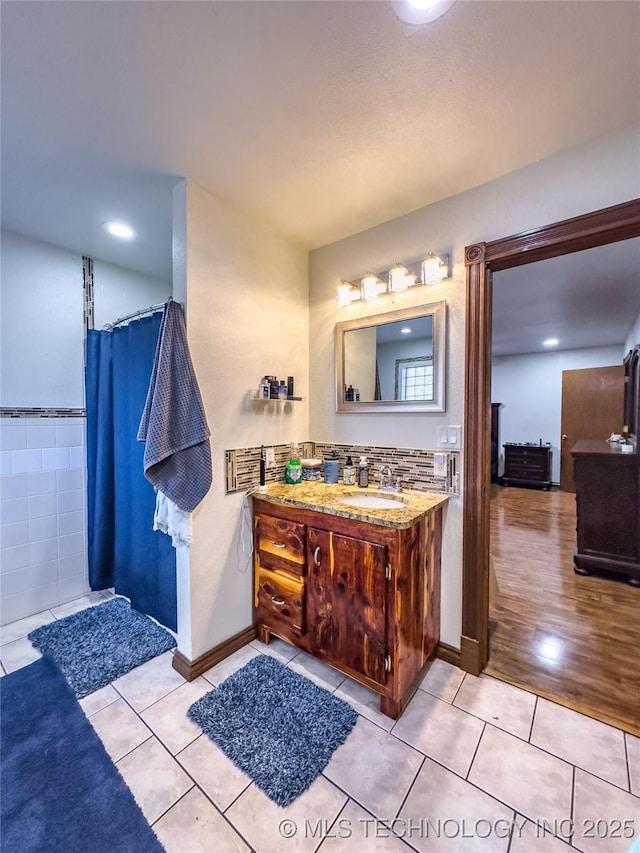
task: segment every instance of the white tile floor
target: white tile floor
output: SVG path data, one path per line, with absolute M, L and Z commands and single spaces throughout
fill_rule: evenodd
M 433 661 L 404 714 L 396 723 L 380 714 L 376 695 L 311 657 L 277 640 L 267 647 L 255 641 L 189 684 L 172 669 L 170 652 L 143 665 L 86 698 L 80 703 L 168 853 L 222 853 L 226 851 L 388 853 L 431 851 L 506 853 L 571 853 L 626 853 L 640 830 L 640 739 L 491 678 L 470 676 L 440 660 Z M 267 653 L 351 703 L 360 715 L 354 730 L 315 783 L 286 810 L 275 805 L 185 716 L 189 705 L 259 653 Z M 93 594 L 73 603 L 3 627 L 0 655 L 3 671 L 13 671 L 39 657 L 25 636 L 33 628 L 104 600 L 103 594 Z

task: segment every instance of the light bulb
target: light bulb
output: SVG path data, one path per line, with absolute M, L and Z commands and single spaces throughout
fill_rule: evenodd
M 418 26 L 432 22 L 443 16 L 453 5 L 456 0 L 391 0 L 391 4 L 398 18 L 407 23 Z
M 379 293 L 379 286 L 381 283 L 379 278 L 369 272 L 362 280 L 362 293 L 364 300 L 371 301 L 376 299 Z
M 426 10 L 438 5 L 441 0 L 407 0 L 410 6 L 416 9 L 421 10 Z
M 432 254 L 428 254 L 430 255 L 423 261 L 421 266 L 422 272 L 422 284 L 433 284 L 438 283 L 441 279 L 441 263 L 440 259 Z
M 402 264 L 397 263 L 389 272 L 389 288 L 391 292 L 399 292 L 405 290 L 408 286 L 407 276 L 408 274 L 408 269 Z
M 438 284 L 442 279 L 447 277 L 447 266 L 440 257 L 429 252 L 429 253 L 422 263 L 422 284 Z
M 135 235 L 135 233 L 131 227 L 122 222 L 114 221 L 109 221 L 102 224 L 107 232 L 113 236 L 125 239 L 132 239 Z
M 341 282 L 337 289 L 337 301 L 340 306 L 347 306 L 353 301 L 354 295 L 353 289 L 351 284 L 347 282 Z

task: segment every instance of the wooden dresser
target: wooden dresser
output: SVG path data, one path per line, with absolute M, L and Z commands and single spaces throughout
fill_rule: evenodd
M 613 573 L 632 584 L 640 586 L 640 458 L 638 453 L 623 454 L 618 446 L 604 441 L 578 441 L 571 452 L 573 458 L 577 508 L 577 548 L 574 559 L 576 573 L 587 574 L 602 572 Z
M 547 445 L 504 443 L 505 458 L 504 471 L 502 479 L 503 485 L 521 485 L 534 486 L 547 490 L 551 487 L 551 447 Z

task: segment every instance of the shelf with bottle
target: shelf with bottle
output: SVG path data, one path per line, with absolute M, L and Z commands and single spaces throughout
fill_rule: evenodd
M 290 401 L 302 401 L 303 398 L 294 394 L 294 376 L 288 376 L 285 382 L 285 379 L 278 380 L 276 376 L 266 375 L 261 380 L 257 392 L 250 392 L 257 399 L 263 401 L 273 400 Z
M 290 395 L 271 397 L 262 396 L 259 389 L 250 389 L 250 394 L 251 398 L 257 401 L 266 403 L 271 402 L 300 402 L 305 400 L 302 396 Z

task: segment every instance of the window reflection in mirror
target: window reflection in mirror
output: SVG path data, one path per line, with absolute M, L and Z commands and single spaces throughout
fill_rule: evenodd
M 337 411 L 444 411 L 445 325 L 445 302 L 436 303 L 343 322 L 336 324 Z

